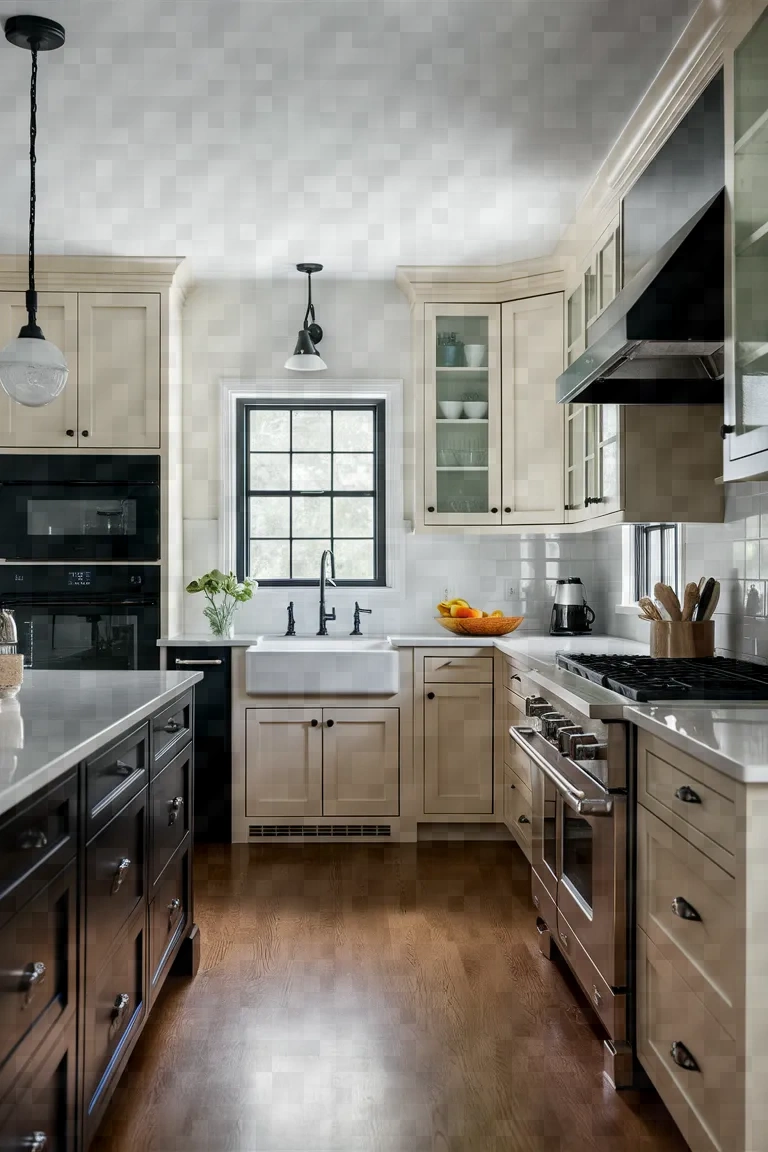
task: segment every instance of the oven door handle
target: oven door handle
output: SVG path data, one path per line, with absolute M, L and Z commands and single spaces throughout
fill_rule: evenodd
M 611 816 L 613 809 L 613 799 L 609 795 L 604 798 L 587 798 L 585 793 L 572 787 L 569 782 L 533 749 L 525 737 L 533 734 L 535 730 L 531 728 L 517 728 L 513 726 L 509 730 L 510 735 L 524 752 L 528 755 L 554 786 L 568 807 L 580 815 L 589 816 Z

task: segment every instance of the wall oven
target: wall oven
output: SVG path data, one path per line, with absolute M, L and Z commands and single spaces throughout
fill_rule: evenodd
M 0 459 L 0 524 L 3 530 L 0 551 L 4 559 L 13 561 L 151 561 L 159 559 L 160 497 L 160 461 L 158 456 L 2 455 Z
M 159 668 L 159 651 L 156 643 L 159 636 L 160 567 L 156 566 L 97 565 L 91 568 L 73 568 L 63 565 L 2 565 L 0 569 L 0 606 L 12 610 L 17 624 L 19 651 L 23 653 L 25 667 L 30 669 L 127 670 Z
M 529 724 L 510 727 L 510 736 L 530 759 L 532 788 L 532 885 L 542 949 L 546 953 L 554 942 L 573 971 L 608 1033 L 605 1049 L 605 1072 L 616 1087 L 630 1086 L 633 1072 L 630 996 L 631 986 L 629 931 L 630 840 L 628 818 L 627 726 L 622 722 L 594 720 L 547 693 L 547 698 L 533 693 L 525 698 Z

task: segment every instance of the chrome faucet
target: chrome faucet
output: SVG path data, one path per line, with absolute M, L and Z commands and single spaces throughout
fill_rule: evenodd
M 324 550 L 321 559 L 319 587 L 320 591 L 319 606 L 319 629 L 317 635 L 322 636 L 328 635 L 327 622 L 336 620 L 336 614 L 335 607 L 331 609 L 330 613 L 326 612 L 325 600 L 326 584 L 336 587 L 335 580 L 335 559 L 332 550 Z M 329 557 L 331 562 L 331 577 L 326 577 L 326 564 Z

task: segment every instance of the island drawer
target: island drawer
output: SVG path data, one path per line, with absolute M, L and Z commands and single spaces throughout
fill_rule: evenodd
M 184 744 L 191 740 L 193 721 L 193 693 L 188 692 L 152 717 L 153 774 L 157 772 L 174 757 Z
M 188 744 L 151 782 L 151 847 L 150 860 L 151 888 L 155 885 L 167 864 L 184 839 L 190 829 L 192 816 L 190 783 L 192 778 L 192 745 Z
M 146 967 L 146 910 L 143 906 L 136 913 L 98 977 L 89 982 L 86 998 L 84 1017 L 84 1145 L 88 1145 L 101 1117 L 116 1072 L 139 1030 L 146 1011 L 145 971 Z
M 88 761 L 86 765 L 86 838 L 89 839 L 102 829 L 148 782 L 148 724 L 143 724 L 107 749 Z
M 172 960 L 176 948 L 184 934 L 189 918 L 190 866 L 190 851 L 188 847 L 177 854 L 165 869 L 150 909 L 150 961 L 152 1001 L 158 993 Z
M 96 975 L 122 926 L 146 896 L 147 791 L 133 799 L 119 815 L 86 847 L 86 968 L 89 982 Z
M 24 907 L 0 932 L 0 971 L 8 977 L 0 982 L 0 1095 L 8 1064 L 8 1079 L 12 1080 L 43 1038 L 70 1007 L 74 1008 L 76 992 L 76 865 L 73 860 L 66 869 Z
M 424 657 L 424 683 L 493 683 L 493 657 L 463 657 L 447 655 L 443 657 Z
M 5 819 L 0 816 L 0 927 L 75 857 L 77 825 L 77 774 L 73 773 L 54 786 L 45 796 L 15 809 Z
M 74 1012 L 69 1022 L 50 1048 L 46 1047 L 36 1055 L 10 1090 L 0 1101 L 0 1149 L 32 1151 L 35 1147 L 46 1152 L 75 1152 L 76 1142 L 76 1025 Z M 32 1133 L 40 1135 L 36 1145 L 31 1139 Z

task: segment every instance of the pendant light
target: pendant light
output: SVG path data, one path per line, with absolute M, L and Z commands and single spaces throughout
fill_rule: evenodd
M 68 376 L 68 367 L 64 356 L 57 346 L 46 339 L 36 321 L 37 299 L 35 284 L 36 137 L 37 131 L 37 52 L 55 50 L 65 42 L 65 31 L 61 25 L 47 18 L 21 15 L 9 18 L 4 27 L 8 42 L 32 52 L 30 98 L 30 129 L 29 276 L 26 298 L 27 322 L 21 329 L 19 336 L 0 351 L 0 385 L 12 399 L 25 406 L 38 407 L 51 403 L 64 389 Z
M 311 277 L 313 273 L 322 271 L 323 265 L 315 263 L 301 263 L 296 265 L 297 271 L 308 274 L 308 303 L 302 328 L 299 332 L 293 355 L 286 362 L 284 368 L 295 371 L 315 371 L 327 369 L 327 365 L 318 354 L 315 346 L 322 340 L 323 334 L 322 328 L 316 323 L 314 307 L 312 301 Z

